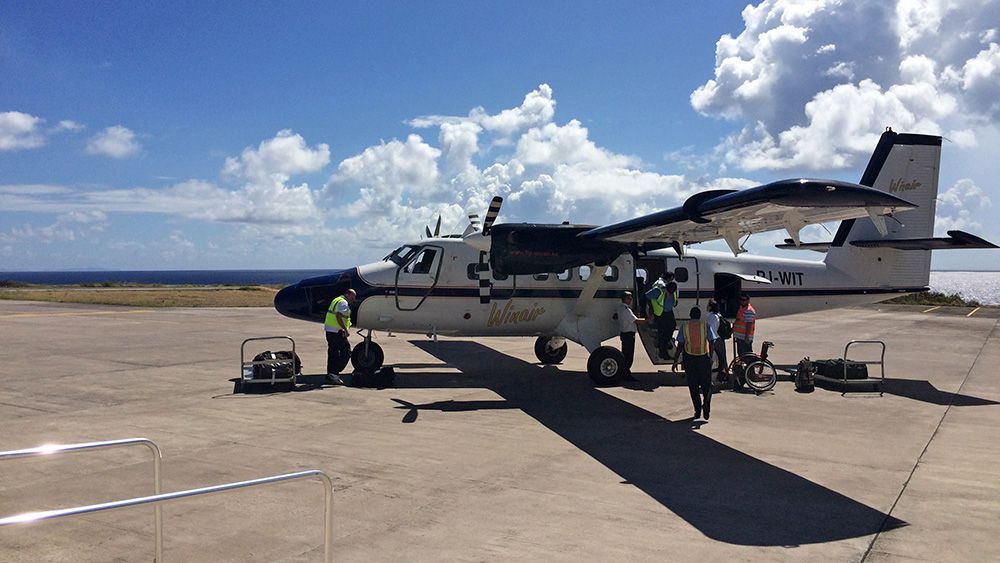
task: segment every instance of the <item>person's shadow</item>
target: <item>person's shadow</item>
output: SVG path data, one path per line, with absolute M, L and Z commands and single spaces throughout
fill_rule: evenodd
M 710 538 L 739 545 L 784 546 L 819 543 L 861 537 L 906 525 L 900 520 L 807 479 L 725 445 L 694 431 L 704 423 L 687 418 L 671 421 L 594 388 L 586 375 L 528 363 L 473 342 L 453 341 L 433 343 L 414 340 L 413 345 L 462 371 L 461 375 L 424 373 L 396 378 L 399 387 L 467 386 L 471 382 L 496 391 L 505 401 L 447 401 L 418 405 L 396 400 L 406 412 L 402 422 L 415 422 L 419 410 L 461 411 L 495 408 L 518 408 L 622 477 L 622 483 L 635 486 Z

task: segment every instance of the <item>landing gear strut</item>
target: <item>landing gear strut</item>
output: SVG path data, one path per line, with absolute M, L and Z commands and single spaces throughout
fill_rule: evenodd
M 608 346 L 601 346 L 595 350 L 589 357 L 587 365 L 588 374 L 597 385 L 610 385 L 618 383 L 624 378 L 627 371 L 625 365 L 625 359 L 622 353 L 618 349 Z
M 539 336 L 536 340 L 534 347 L 535 355 L 542 364 L 560 364 L 566 357 L 568 348 L 565 338 L 559 337 Z
M 382 365 L 384 361 L 384 353 L 380 346 L 372 341 L 372 331 L 368 329 L 368 333 L 363 341 L 354 347 L 351 356 L 351 362 L 356 371 L 369 373 L 377 371 Z

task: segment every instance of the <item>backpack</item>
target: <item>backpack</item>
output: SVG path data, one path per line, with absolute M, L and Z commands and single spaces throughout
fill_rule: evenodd
M 733 328 L 731 323 L 726 319 L 720 317 L 720 320 L 717 332 L 719 338 L 725 340 L 729 339 L 733 333 Z

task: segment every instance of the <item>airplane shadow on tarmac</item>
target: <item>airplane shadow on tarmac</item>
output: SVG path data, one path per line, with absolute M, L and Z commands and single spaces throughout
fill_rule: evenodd
M 883 386 L 884 393 L 942 406 L 983 406 L 1000 404 L 1000 402 L 982 398 L 939 390 L 927 380 L 919 380 L 887 378 Z
M 453 341 L 433 343 L 413 340 L 415 346 L 460 370 L 462 374 L 397 374 L 397 387 L 468 387 L 471 380 L 500 394 L 506 401 L 443 401 L 420 406 L 396 400 L 407 411 L 403 422 L 412 422 L 420 409 L 452 412 L 488 408 L 517 408 L 579 448 L 712 539 L 734 544 L 760 546 L 790 546 L 828 542 L 866 536 L 908 524 L 802 477 L 741 452 L 694 431 L 700 424 L 688 419 L 672 421 L 596 389 L 584 374 L 532 364 L 473 342 Z

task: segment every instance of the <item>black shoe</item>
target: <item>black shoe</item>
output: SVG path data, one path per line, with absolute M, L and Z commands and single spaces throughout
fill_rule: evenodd
M 699 410 L 695 410 L 695 412 L 693 418 L 696 419 L 701 418 L 701 411 Z
M 710 416 L 710 412 L 708 408 L 707 407 L 704 411 L 704 418 L 705 420 L 709 420 Z

